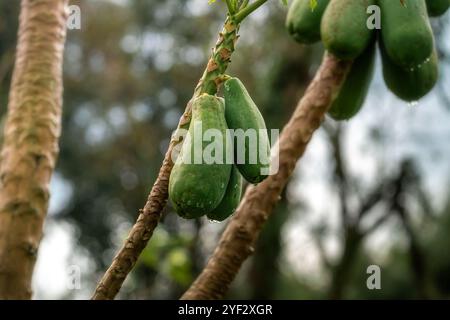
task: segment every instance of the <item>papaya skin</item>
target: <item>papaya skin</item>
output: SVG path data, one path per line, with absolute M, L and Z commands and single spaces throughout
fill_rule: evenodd
M 413 69 L 406 69 L 397 65 L 391 60 L 382 44 L 379 49 L 381 49 L 383 76 L 386 84 L 390 91 L 394 93 L 398 97 L 403 100 L 408 102 L 417 101 L 431 91 L 438 79 L 438 58 L 436 50 L 434 50 L 430 58 L 421 65 Z
M 242 191 L 243 179 L 236 166 L 233 166 L 230 177 L 225 194 L 220 204 L 211 212 L 207 214 L 208 218 L 215 221 L 222 221 L 226 219 L 234 213 L 236 209 L 239 205 L 241 198 Z
M 235 135 L 234 137 L 234 154 L 235 164 L 244 178 L 252 184 L 256 184 L 264 180 L 268 176 L 261 171 L 264 169 L 268 170 L 270 165 L 268 162 L 270 158 L 270 145 L 265 122 L 263 117 L 244 86 L 240 80 L 236 78 L 231 78 L 224 83 L 225 113 L 226 120 L 229 128 L 235 130 L 235 133 L 239 131 L 248 132 L 255 132 L 257 145 L 250 145 L 249 139 L 245 139 L 244 146 L 245 150 L 238 150 L 242 143 L 239 143 Z M 243 156 L 239 160 L 239 155 Z M 252 158 L 257 160 L 252 162 Z
M 384 0 L 379 0 L 379 4 L 381 9 L 381 37 L 387 54 L 394 63 L 405 68 L 409 68 L 414 67 L 422 63 L 432 54 L 434 43 L 434 38 L 427 13 L 425 0 L 404 0 L 405 5 L 402 5 L 400 1 Z
M 286 21 L 286 27 L 290 35 L 298 42 L 304 44 L 311 44 L 319 41 L 321 37 L 320 34 L 320 25 L 323 14 L 330 0 L 319 0 L 313 11 L 310 6 L 310 0 L 294 0 L 288 11 Z
M 224 196 L 231 172 L 232 164 L 227 164 L 227 153 L 231 152 L 231 148 L 226 142 L 226 133 L 227 127 L 224 112 L 224 107 L 223 102 L 216 97 L 208 94 L 203 94 L 194 100 L 192 104 L 192 120 L 189 128 L 189 132 L 191 139 L 186 139 L 176 160 L 169 179 L 169 197 L 177 213 L 182 217 L 188 219 L 197 218 L 210 212 L 218 206 Z M 222 164 L 217 163 L 207 164 L 203 158 L 201 164 L 194 163 L 194 138 L 194 126 L 201 121 L 203 134 L 209 129 L 216 129 L 221 132 L 223 139 L 222 143 L 224 147 Z M 210 144 L 210 141 L 201 141 L 202 153 L 206 146 Z M 190 163 L 185 163 L 187 158 Z
M 442 15 L 447 11 L 450 6 L 450 0 L 426 0 L 427 7 L 428 11 L 428 15 L 432 17 L 437 17 Z
M 359 57 L 355 59 L 343 85 L 337 97 L 332 104 L 328 113 L 334 120 L 347 120 L 356 115 L 363 105 L 369 89 L 374 72 L 376 47 L 376 43 L 374 40 Z
M 352 60 L 359 56 L 365 49 L 369 45 L 371 40 L 375 33 L 367 27 L 367 20 L 368 16 L 366 12 L 368 6 L 375 4 L 375 0 L 332 0 L 327 7 L 322 18 L 321 25 L 321 38 L 327 50 L 338 58 L 345 60 Z

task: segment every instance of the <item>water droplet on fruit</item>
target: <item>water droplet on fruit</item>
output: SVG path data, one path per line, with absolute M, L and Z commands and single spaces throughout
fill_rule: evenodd
M 208 219 L 210 223 L 212 223 L 216 224 L 220 223 L 220 221 L 212 219 Z
M 411 107 L 416 107 L 418 105 L 418 101 L 412 101 L 408 103 L 408 106 Z

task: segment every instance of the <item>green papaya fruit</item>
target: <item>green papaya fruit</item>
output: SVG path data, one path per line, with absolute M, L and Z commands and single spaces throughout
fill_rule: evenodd
M 288 11 L 286 21 L 286 28 L 291 35 L 297 42 L 305 44 L 311 44 L 320 40 L 320 25 L 323 14 L 330 0 L 319 0 L 316 7 L 312 10 L 310 0 L 294 0 Z
M 379 0 L 379 4 L 381 9 L 381 35 L 384 46 L 389 57 L 396 64 L 408 68 L 416 66 L 422 63 L 432 54 L 434 42 L 434 39 L 427 12 L 425 0 L 404 0 L 404 6 L 400 1 L 384 0 Z
M 188 134 L 182 146 L 171 173 L 169 181 L 169 197 L 176 211 L 181 217 L 189 219 L 199 217 L 210 212 L 219 205 L 224 196 L 229 179 L 232 165 L 231 145 L 226 141 L 227 127 L 224 112 L 224 105 L 216 96 L 204 94 L 195 99 L 192 104 L 192 116 Z M 211 142 L 206 139 L 208 132 L 217 134 Z
M 224 220 L 234 213 L 240 202 L 241 198 L 243 179 L 235 165 L 232 168 L 230 177 L 225 194 L 220 204 L 211 212 L 207 214 L 208 218 L 215 221 L 222 221 Z
M 450 6 L 450 0 L 426 0 L 427 7 L 429 16 L 435 17 L 443 15 L 448 9 Z
M 368 14 L 366 13 L 368 6 L 375 4 L 375 0 L 333 0 L 328 5 L 322 18 L 321 27 L 321 38 L 327 50 L 340 59 L 354 59 L 362 53 L 369 44 L 375 32 L 367 27 Z
M 395 64 L 390 58 L 385 48 L 381 45 L 381 51 L 383 70 L 383 76 L 386 84 L 390 91 L 392 92 L 401 99 L 409 102 L 416 101 L 426 95 L 433 88 L 437 81 L 438 77 L 438 58 L 436 50 L 434 50 L 430 58 L 420 65 L 414 68 L 406 69 Z
M 270 145 L 265 122 L 263 117 L 244 86 L 240 80 L 236 78 L 231 78 L 224 83 L 225 115 L 228 127 L 234 131 L 233 139 L 235 164 L 244 178 L 251 183 L 255 184 L 260 182 L 266 178 L 269 173 L 270 165 Z
M 330 116 L 336 120 L 347 120 L 354 116 L 361 108 L 364 102 L 374 73 L 375 57 L 376 49 L 375 42 L 374 40 L 359 57 L 355 59 L 340 91 L 337 97 L 333 102 L 328 112 Z

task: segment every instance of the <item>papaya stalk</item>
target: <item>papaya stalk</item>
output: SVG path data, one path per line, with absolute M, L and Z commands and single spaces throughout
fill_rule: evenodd
M 313 134 L 319 127 L 333 100 L 337 95 L 353 62 L 340 60 L 330 54 L 326 54 L 315 77 L 307 89 L 304 97 L 300 100 L 292 117 L 283 130 L 278 141 L 279 151 L 279 169 L 277 173 L 270 176 L 256 186 L 249 186 L 234 216 L 226 228 L 215 251 L 200 275 L 181 298 L 185 300 L 202 299 L 218 299 L 223 298 L 233 280 L 237 274 L 242 264 L 254 250 L 255 243 L 265 222 L 269 217 L 282 192 L 295 168 L 297 161 L 303 154 Z
M 170 174 L 174 164 L 172 160 L 172 153 L 174 149 L 181 141 L 180 135 L 175 132 L 170 142 L 157 178 L 151 190 L 144 208 L 139 211 L 139 215 L 127 238 L 98 284 L 92 299 L 99 300 L 114 299 L 121 287 L 128 274 L 133 268 L 152 235 L 158 223 L 168 198 L 168 187 Z M 181 129 L 188 129 L 192 113 L 192 100 L 204 93 L 215 95 L 225 78 L 224 75 L 234 53 L 240 24 L 245 17 L 268 0 L 257 0 L 258 5 L 248 9 L 251 5 L 243 7 L 235 14 L 229 14 L 223 26 L 203 74 L 194 91 L 193 98 L 189 101 L 177 127 L 177 132 Z M 245 14 L 236 18 L 243 10 Z

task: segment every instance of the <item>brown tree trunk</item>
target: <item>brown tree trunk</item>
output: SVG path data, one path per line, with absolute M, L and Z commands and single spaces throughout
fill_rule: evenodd
M 49 183 L 58 153 L 58 140 L 61 124 L 62 88 L 62 65 L 66 28 L 66 1 L 56 0 L 22 0 L 16 57 L 9 99 L 7 118 L 4 131 L 4 144 L 1 152 L 0 183 L 0 299 L 30 299 L 32 294 L 31 287 L 31 280 L 49 199 Z
M 300 101 L 293 115 L 281 133 L 279 141 L 279 171 L 256 186 L 249 186 L 234 217 L 225 230 L 218 245 L 203 271 L 190 288 L 182 297 L 182 299 L 219 299 L 223 297 L 246 258 L 253 252 L 255 243 L 262 228 L 272 211 L 289 179 L 296 165 L 297 161 L 303 154 L 313 134 L 323 120 L 326 112 L 339 91 L 352 62 L 340 61 L 331 55 L 326 54 L 319 70 Z

